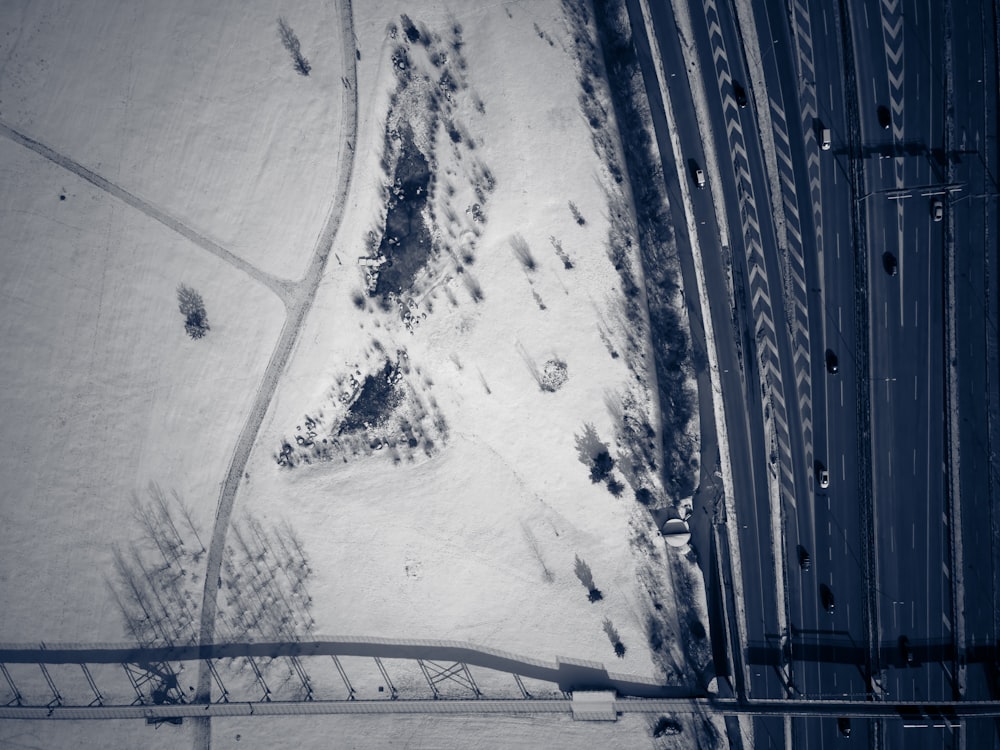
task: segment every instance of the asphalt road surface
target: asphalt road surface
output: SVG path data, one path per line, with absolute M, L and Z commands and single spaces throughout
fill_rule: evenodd
M 798 697 L 908 700 L 999 699 L 996 667 L 998 552 L 996 503 L 1000 474 L 992 468 L 993 446 L 1000 437 L 997 374 L 997 73 L 995 8 L 985 0 L 861 0 L 849 3 L 850 25 L 842 35 L 838 5 L 817 0 L 755 0 L 743 6 L 753 17 L 760 49 L 744 49 L 748 37 L 736 19 L 735 3 L 651 3 L 652 20 L 674 109 L 682 152 L 671 157 L 704 167 L 704 142 L 716 150 L 724 184 L 693 192 L 699 244 L 704 257 L 725 399 L 743 564 L 740 574 L 746 595 L 750 697 L 787 697 L 773 606 L 783 591 L 774 592 L 765 476 L 766 459 L 755 368 L 744 361 L 743 378 L 734 381 L 732 322 L 745 328 L 735 334 L 736 349 L 750 353 L 747 272 L 740 219 L 744 199 L 728 166 L 731 83 L 719 74 L 719 42 L 726 52 L 723 66 L 753 97 L 764 97 L 772 117 L 783 112 L 794 185 L 783 187 L 783 208 L 798 207 L 807 298 L 813 422 L 791 432 L 796 492 L 783 506 L 789 625 L 792 629 L 790 675 Z M 1000 747 L 997 723 L 980 719 L 957 726 L 928 720 L 853 722 L 852 740 L 875 747 Z M 754 106 L 738 111 L 768 265 L 772 309 L 782 310 L 777 234 L 763 145 L 775 135 L 758 132 Z M 945 310 L 950 257 L 954 259 L 958 435 L 957 497 L 951 497 L 948 470 Z M 821 747 L 840 741 L 835 719 L 795 718 L 790 727 L 771 719 L 754 720 L 757 747 Z M 727 318 L 726 256 L 720 245 L 712 197 L 721 195 L 731 242 L 735 313 Z M 710 129 L 696 122 L 687 76 L 699 77 L 707 98 Z M 782 374 L 786 382 L 793 371 L 788 331 L 779 325 Z M 676 16 L 689 7 L 694 38 L 680 41 Z M 746 56 L 762 70 L 764 92 L 750 86 Z M 822 607 L 820 583 L 832 590 L 837 604 L 831 614 Z M 823 490 L 814 479 L 818 460 L 830 471 L 830 486 Z M 681 47 L 693 43 L 698 65 L 686 72 Z M 820 152 L 816 135 L 822 126 L 832 130 L 831 149 Z M 838 372 L 826 372 L 827 349 L 838 355 Z M 845 61 L 854 73 L 855 89 L 845 89 Z M 945 220 L 933 221 L 934 199 L 941 199 Z M 862 175 L 860 193 L 851 193 L 851 173 Z M 800 549 L 811 555 L 808 571 L 798 566 Z M 870 591 L 875 605 L 868 623 L 863 612 Z M 870 396 L 869 409 L 857 409 L 862 389 Z M 952 130 L 947 129 L 949 91 L 953 97 Z M 850 132 L 854 109 L 861 131 Z M 860 465 L 871 465 L 870 487 Z M 854 248 L 855 229 L 866 247 Z

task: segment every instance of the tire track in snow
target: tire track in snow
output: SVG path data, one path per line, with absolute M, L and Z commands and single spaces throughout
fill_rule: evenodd
M 272 291 L 288 307 L 294 288 L 293 283 L 270 275 L 143 199 L 85 167 L 69 157 L 22 133 L 0 121 L 0 135 L 32 151 L 102 190 L 184 237 L 202 249 L 212 254 L 246 274 Z
M 309 268 L 304 278 L 295 286 L 288 306 L 288 314 L 233 452 L 226 478 L 221 490 L 212 538 L 207 558 L 202 604 L 199 643 L 214 642 L 217 611 L 217 598 L 226 538 L 236 496 L 248 459 L 306 316 L 314 300 L 343 215 L 352 175 L 358 123 L 356 39 L 354 33 L 351 0 L 340 0 L 341 29 L 344 73 L 347 80 L 343 94 L 344 125 L 338 161 L 339 180 L 333 202 L 322 231 L 317 241 Z M 199 678 L 195 701 L 201 703 L 211 702 L 212 677 L 206 661 L 199 662 Z M 208 749 L 211 745 L 210 718 L 195 721 L 194 747 Z

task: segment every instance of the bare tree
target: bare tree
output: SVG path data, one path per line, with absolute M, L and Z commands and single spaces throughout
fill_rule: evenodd
M 311 70 L 311 66 L 307 59 L 302 55 L 300 47 L 300 41 L 295 33 L 283 18 L 279 17 L 277 21 L 278 25 L 279 37 L 284 48 L 288 51 L 291 56 L 294 68 L 301 76 L 308 76 Z

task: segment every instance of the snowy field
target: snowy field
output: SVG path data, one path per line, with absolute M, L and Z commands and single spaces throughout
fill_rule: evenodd
M 439 750 L 446 748 L 485 750 L 535 750 L 539 748 L 566 748 L 597 747 L 608 750 L 634 750 L 638 748 L 681 748 L 676 736 L 654 744 L 650 738 L 650 728 L 657 718 L 628 713 L 615 722 L 577 722 L 568 716 L 519 717 L 425 716 L 322 716 L 258 719 L 213 719 L 212 747 L 221 750 L 267 750 L 287 746 L 288 738 L 295 737 L 295 747 L 305 750 L 367 750 L 371 748 L 405 748 L 409 750 Z M 155 730 L 142 722 L 105 721 L 29 722 L 0 722 L 0 745 L 11 750 L 76 750 L 81 747 L 141 747 L 147 750 L 171 750 L 190 746 L 192 735 L 189 727 L 164 725 Z
M 372 2 L 354 3 L 359 117 L 351 191 L 325 271 L 258 434 L 237 493 L 221 575 L 219 638 L 317 634 L 463 641 L 546 660 L 559 656 L 601 662 L 610 670 L 682 684 L 691 676 L 678 640 L 695 615 L 676 611 L 664 544 L 634 492 L 642 487 L 662 496 L 659 480 L 620 439 L 626 420 L 648 421 L 655 412 L 642 325 L 627 319 L 620 273 L 611 257 L 609 208 L 621 194 L 582 111 L 578 52 L 560 2 Z M 0 123 L 137 197 L 131 206 L 0 132 L 0 346 L 0 447 L 0 640 L 8 642 L 194 639 L 208 546 L 226 470 L 287 316 L 281 293 L 303 277 L 333 203 L 339 154 L 346 141 L 341 103 L 347 80 L 337 4 L 264 0 L 127 4 L 8 1 L 0 15 Z M 342 736 L 344 747 L 368 747 L 369 729 L 396 747 L 640 746 L 650 742 L 648 720 L 629 716 L 612 726 L 579 725 L 567 719 L 310 718 L 303 748 Z M 134 563 L 156 587 L 154 568 L 185 569 L 162 611 L 122 615 L 122 565 Z M 215 720 L 213 746 L 270 747 L 297 723 Z M 98 746 L 109 731 L 125 745 L 190 738 L 189 728 L 72 723 Z M 0 722 L 0 741 L 11 747 L 60 747 L 70 722 L 35 725 Z M 178 519 L 173 548 L 147 534 L 135 509 L 161 495 Z M 177 302 L 180 284 L 200 294 L 209 326 L 203 338 L 190 338 Z M 310 75 L 300 75 L 279 35 L 279 16 L 297 36 Z M 244 262 L 231 264 L 190 239 L 197 234 Z M 600 482 L 590 478 L 601 450 L 616 461 Z M 639 274 L 635 245 L 615 248 Z M 245 597 L 251 588 L 263 603 L 251 619 Z M 173 601 L 183 602 L 185 620 L 168 624 Z M 596 100 L 611 107 L 598 79 Z

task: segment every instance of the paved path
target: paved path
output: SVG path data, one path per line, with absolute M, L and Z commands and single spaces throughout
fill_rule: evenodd
M 282 374 L 319 286 L 342 216 L 350 186 L 354 162 L 354 145 L 357 140 L 357 96 L 356 41 L 354 32 L 351 0 L 339 0 L 342 54 L 346 84 L 343 93 L 342 110 L 344 123 L 338 161 L 338 183 L 329 214 L 314 249 L 312 260 L 305 276 L 297 285 L 287 306 L 288 314 L 249 413 L 239 436 L 220 495 L 212 538 L 208 553 L 202 604 L 199 642 L 210 643 L 214 640 L 217 611 L 217 595 L 225 543 L 236 495 L 251 451 Z M 196 700 L 207 703 L 211 697 L 212 680 L 206 662 L 201 662 Z M 207 750 L 210 746 L 210 727 L 207 719 L 197 727 L 194 746 Z
M 0 664 L 143 664 L 165 662 L 190 661 L 247 657 L 266 658 L 270 657 L 345 656 L 457 662 L 557 684 L 563 693 L 581 689 L 614 690 L 620 695 L 649 698 L 691 698 L 704 695 L 703 691 L 684 686 L 664 686 L 651 677 L 608 672 L 603 664 L 560 657 L 550 662 L 458 641 L 394 640 L 383 638 L 316 638 L 292 642 L 251 642 L 143 648 L 130 644 L 112 644 L 78 645 L 48 644 L 42 647 L 0 645 Z M 206 703 L 204 699 L 196 698 L 195 703 Z

